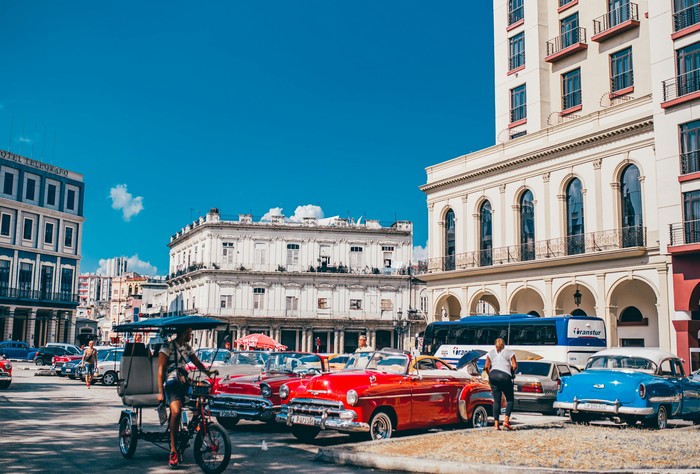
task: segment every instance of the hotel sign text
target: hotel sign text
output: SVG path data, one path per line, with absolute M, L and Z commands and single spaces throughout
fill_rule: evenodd
M 15 162 L 21 164 L 62 176 L 67 177 L 69 172 L 67 170 L 51 165 L 35 160 L 11 153 L 11 152 L 0 150 L 0 158 L 10 160 Z

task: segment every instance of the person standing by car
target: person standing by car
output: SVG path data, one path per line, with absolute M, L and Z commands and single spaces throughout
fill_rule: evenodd
M 373 351 L 372 347 L 370 347 L 367 343 L 367 339 L 366 335 L 365 335 L 360 334 L 358 338 L 358 347 L 355 352 L 369 352 Z
M 515 372 L 517 368 L 517 363 L 515 355 L 511 350 L 505 348 L 505 341 L 499 337 L 495 342 L 495 348 L 488 352 L 486 356 L 485 371 L 487 373 L 494 400 L 493 410 L 494 422 L 494 429 L 499 430 L 499 421 L 501 410 L 502 393 L 506 398 L 506 411 L 503 426 L 506 430 L 511 430 L 510 417 L 514 403 L 514 392 L 513 381 Z
M 180 461 L 177 451 L 176 442 L 180 425 L 180 419 L 188 385 L 185 367 L 189 360 L 200 370 L 211 377 L 212 372 L 206 369 L 194 352 L 189 343 L 192 336 L 192 328 L 178 328 L 175 338 L 162 346 L 159 353 L 159 364 L 158 375 L 160 383 L 158 400 L 160 403 L 167 402 L 170 407 L 169 425 L 170 429 L 170 447 L 169 466 L 175 468 Z
M 88 346 L 84 351 L 82 357 L 81 364 L 85 369 L 85 379 L 87 388 L 89 389 L 91 384 L 92 378 L 94 374 L 94 370 L 97 363 L 98 357 L 98 351 L 94 347 L 94 341 L 89 341 Z

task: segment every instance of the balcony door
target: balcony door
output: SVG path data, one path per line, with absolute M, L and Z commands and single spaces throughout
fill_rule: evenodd
M 40 299 L 47 300 L 51 299 L 51 295 L 53 286 L 53 267 L 46 265 L 41 267 L 40 284 Z
M 629 0 L 608 0 L 609 23 L 609 27 L 613 27 L 630 19 L 630 9 Z
M 10 260 L 0 260 L 0 295 L 5 297 L 9 296 L 10 266 Z
M 573 179 L 568 185 L 566 194 L 567 202 L 567 255 L 580 254 L 585 252 L 585 241 L 584 214 L 582 186 L 579 179 Z
M 488 266 L 492 265 L 492 251 L 493 247 L 492 236 L 492 209 L 489 201 L 485 201 L 481 206 L 479 215 L 480 221 L 480 257 L 479 262 L 480 266 Z
M 564 49 L 578 42 L 579 17 L 577 13 L 562 20 L 560 24 L 561 42 L 561 49 Z
M 33 264 L 29 263 L 21 263 L 19 271 L 18 282 L 19 297 L 24 298 L 29 298 L 31 294 L 32 284 L 33 268 Z
M 684 202 L 684 234 L 686 244 L 700 243 L 700 191 L 691 191 L 683 194 Z
M 455 235 L 455 218 L 453 210 L 449 209 L 445 216 L 445 249 L 443 270 L 447 271 L 455 269 L 455 256 L 456 252 Z
M 677 59 L 677 68 L 678 76 L 677 80 L 678 96 L 683 96 L 691 93 L 700 90 L 700 43 L 696 43 L 676 51 Z
M 639 169 L 634 165 L 629 165 L 624 170 L 621 177 L 620 188 L 620 194 L 622 213 L 622 246 L 626 248 L 636 246 L 644 246 L 644 241 L 641 186 Z

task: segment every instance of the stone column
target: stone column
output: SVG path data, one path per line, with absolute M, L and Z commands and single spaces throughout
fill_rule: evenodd
M 68 326 L 68 338 L 66 342 L 72 344 L 76 344 L 76 313 L 72 311 L 66 314 L 66 323 Z
M 373 329 L 369 331 L 369 334 L 368 339 L 372 342 L 368 342 L 368 344 L 372 347 L 376 349 L 376 330 Z
M 343 353 L 345 350 L 344 351 L 345 343 L 345 332 L 342 328 L 339 333 L 339 353 Z
M 37 308 L 32 308 L 28 310 L 27 319 L 27 326 L 25 336 L 25 340 L 30 346 L 34 345 L 36 322 Z
M 57 319 L 58 319 L 60 313 L 57 311 L 50 311 L 50 318 L 48 327 L 47 342 L 56 342 Z
M 6 313 L 5 324 L 5 331 L 3 340 L 10 340 L 12 336 L 12 331 L 14 324 L 14 316 L 15 308 L 11 307 Z

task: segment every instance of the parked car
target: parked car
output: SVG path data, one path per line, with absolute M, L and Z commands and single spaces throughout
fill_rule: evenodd
M 0 389 L 6 389 L 10 387 L 12 380 L 12 363 L 7 359 L 0 355 Z
M 563 362 L 544 360 L 528 360 L 526 361 L 519 361 L 514 380 L 515 400 L 514 409 L 519 411 L 540 412 L 546 414 L 557 414 L 559 410 L 552 407 L 563 378 L 581 372 L 578 368 Z
M 329 370 L 334 371 L 340 370 L 344 369 L 347 362 L 350 358 L 352 354 L 332 354 L 328 356 Z
M 96 374 L 93 379 L 94 383 L 99 381 L 104 385 L 110 386 L 115 384 L 119 379 L 120 367 L 124 349 L 122 348 L 112 348 L 108 350 L 98 351 L 98 362 L 96 368 Z M 81 373 L 81 378 L 84 378 L 85 374 L 84 369 Z
M 240 419 L 274 422 L 275 416 L 280 409 L 281 404 L 279 388 L 282 384 L 294 385 L 296 381 L 328 371 L 327 361 L 317 354 L 297 352 L 277 352 L 270 355 L 262 373 L 258 375 L 239 376 L 222 380 L 213 388 L 214 396 L 210 403 L 210 410 L 212 415 L 217 417 L 217 421 L 225 427 L 229 428 L 237 424 Z
M 195 350 L 195 354 L 200 361 L 207 367 L 211 366 L 217 368 L 227 364 L 232 355 L 230 350 L 219 348 L 200 348 Z M 189 362 L 186 366 L 187 371 L 197 370 L 193 363 Z
M 81 348 L 78 346 L 74 344 L 63 343 L 53 342 L 48 342 L 47 344 L 46 342 L 46 347 L 61 347 L 67 350 L 69 353 L 82 352 Z
M 589 359 L 584 371 L 563 379 L 554 407 L 569 410 L 572 422 L 586 422 L 596 419 L 609 418 L 616 422 L 635 425 L 638 421 L 651 428 L 662 429 L 667 427 L 669 418 L 687 419 L 700 424 L 700 381 L 686 376 L 681 359 L 673 354 L 652 348 L 615 348 L 598 352 Z
M 32 347 L 27 343 L 23 341 L 13 341 L 9 340 L 0 342 L 0 355 L 4 356 L 6 359 L 29 360 L 33 360 L 34 356 L 36 353 L 37 349 Z
M 66 353 L 59 355 L 55 355 L 52 360 L 51 370 L 55 373 L 60 376 L 62 375 L 61 368 L 63 364 L 69 361 L 78 359 L 78 360 L 82 359 L 83 353 L 77 346 L 69 345 L 57 345 L 53 346 L 48 346 L 46 347 L 62 349 L 66 350 Z
M 427 356 L 416 360 L 407 352 L 386 349 L 379 351 L 353 354 L 345 370 L 316 376 L 292 389 L 285 385 L 280 386 L 280 396 L 285 404 L 276 419 L 291 426 L 293 435 L 303 441 L 312 441 L 322 429 L 333 429 L 344 432 L 361 434 L 372 439 L 386 439 L 392 437 L 394 431 L 427 428 L 440 425 L 467 423 L 476 427 L 486 426 L 493 404 L 490 386 L 465 372 L 452 369 L 445 361 Z M 423 371 L 420 367 L 431 367 Z
M 61 376 L 66 376 L 72 379 L 80 378 L 81 373 L 81 369 L 80 365 L 81 363 L 81 359 L 71 360 L 66 362 L 61 366 L 59 370 Z
M 53 357 L 57 355 L 61 356 L 67 353 L 66 349 L 59 347 L 49 347 L 45 346 L 38 349 L 33 360 L 36 365 L 39 366 L 51 365 L 53 361 Z
M 230 358 L 227 363 L 216 367 L 219 372 L 221 379 L 225 379 L 245 375 L 254 375 L 261 374 L 271 353 L 268 351 L 233 351 Z

